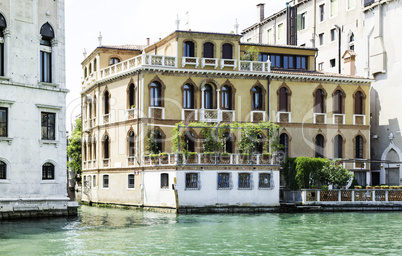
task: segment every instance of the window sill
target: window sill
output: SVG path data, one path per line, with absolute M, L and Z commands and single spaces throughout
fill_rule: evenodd
M 42 179 L 41 184 L 57 184 L 57 181 L 55 180 L 43 180 Z
M 39 82 L 39 84 L 40 86 L 53 87 L 55 88 L 59 86 L 60 85 L 52 83 L 44 82 Z
M 127 190 L 131 191 L 135 190 L 135 188 L 127 188 Z
M 273 188 L 271 187 L 260 187 L 257 189 L 262 190 L 273 190 Z
M 13 140 L 13 138 L 7 137 L 0 137 L 0 142 L 5 141 L 6 143 L 7 141 L 9 145 L 11 145 Z
M 58 147 L 60 142 L 55 140 L 40 140 L 39 143 L 40 141 L 40 146 L 47 145 L 54 145 L 57 149 Z
M 11 78 L 11 77 L 0 76 L 0 80 L 9 81 L 13 80 Z
M 2 180 L 0 180 L 0 184 L 10 184 L 10 181 L 6 179 Z

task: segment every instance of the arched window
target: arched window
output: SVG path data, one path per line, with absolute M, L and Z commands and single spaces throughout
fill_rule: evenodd
M 110 113 L 110 103 L 109 101 L 110 95 L 108 91 L 105 91 L 104 96 L 104 114 L 106 115 Z
M 183 96 L 183 108 L 188 109 L 194 109 L 194 89 L 193 85 L 189 84 L 185 84 L 187 85 L 184 85 Z
M 229 110 L 233 109 L 232 108 L 232 91 L 230 86 L 223 86 L 221 94 L 222 103 L 222 109 Z
M 187 131 L 184 136 L 185 148 L 188 152 L 195 152 L 195 136 L 193 132 L 189 131 Z
M 349 38 L 349 49 L 353 51 L 354 51 L 355 47 L 354 47 L 355 45 L 354 44 L 355 38 L 354 33 L 352 33 Z
M 131 157 L 135 156 L 135 136 L 133 131 L 131 131 L 129 132 L 128 143 L 128 155 Z
M 94 137 L 93 144 L 93 159 L 96 160 L 97 146 L 96 148 L 97 143 L 96 145 L 96 140 Z
M 151 144 L 151 148 L 150 150 L 152 154 L 157 154 L 163 152 L 163 139 L 161 131 L 157 129 L 153 130 L 150 135 Z
M 92 64 L 90 62 L 89 67 L 89 76 L 92 72 Z
M 128 95 L 129 99 L 129 108 L 134 108 L 136 103 L 135 100 L 135 88 L 134 84 L 130 84 L 129 89 Z
M 233 59 L 233 46 L 231 44 L 227 43 L 226 43 L 222 45 L 222 59 Z
M 109 159 L 110 155 L 109 148 L 109 142 L 110 144 L 109 136 L 107 135 L 105 135 L 103 141 L 103 158 L 105 159 Z
M 5 75 L 4 72 L 5 67 L 4 56 L 4 40 L 0 40 L 0 76 L 4 76 Z M 0 38 L 4 39 L 4 36 L 3 32 L 6 28 L 7 26 L 5 18 L 0 13 Z
M 150 95 L 151 95 L 150 104 L 151 106 L 160 107 L 161 107 L 161 97 L 162 99 L 161 90 L 161 84 L 158 82 L 152 82 L 151 86 L 151 90 Z
M 42 179 L 45 180 L 53 180 L 55 177 L 55 171 L 54 173 L 55 168 L 53 164 L 51 163 L 45 163 L 42 167 Z
M 364 111 L 363 110 L 363 93 L 361 91 L 357 91 L 355 94 L 355 114 L 358 114 L 363 115 Z
M 194 42 L 190 41 L 185 41 L 184 44 L 184 57 L 195 57 L 195 51 Z
M 225 147 L 225 149 L 224 147 L 225 152 L 229 153 L 233 153 L 234 138 L 233 137 L 229 132 L 225 132 L 223 135 L 223 137 L 225 144 L 224 143 Z
M 87 78 L 88 74 L 87 69 L 87 67 L 85 67 L 84 72 L 84 78 Z
M 207 58 L 214 58 L 214 45 L 212 43 L 208 42 L 206 43 L 204 43 L 204 56 L 202 57 Z
M 323 158 L 324 156 L 324 136 L 320 134 L 318 134 L 315 139 L 315 157 L 319 158 Z
M 323 113 L 325 112 L 324 107 L 324 91 L 322 89 L 318 89 L 317 91 L 316 89 L 315 95 L 314 112 L 317 113 Z
M 97 60 L 95 57 L 93 67 L 93 71 L 96 72 L 97 70 Z
M 92 118 L 92 103 L 89 103 L 88 106 L 88 119 L 91 120 Z
M 204 87 L 204 108 L 207 109 L 213 109 L 213 90 L 211 85 L 207 84 Z
M 93 138 L 89 137 L 88 142 L 88 160 L 92 160 L 92 139 Z
M 289 93 L 287 88 L 283 87 L 279 89 L 279 111 L 284 112 L 289 112 L 288 109 L 288 101 Z
M 343 92 L 339 90 L 337 90 L 334 94 L 333 98 L 334 102 L 334 108 L 333 112 L 336 114 L 342 114 L 343 112 Z
M 7 179 L 7 166 L 5 162 L 1 161 L 0 162 L 0 179 Z
M 116 57 L 114 57 L 110 58 L 109 66 L 110 65 L 114 65 L 120 62 L 120 59 Z
M 262 90 L 260 86 L 255 86 L 252 90 L 253 95 L 252 98 L 252 106 L 253 110 L 261 110 L 263 109 L 262 102 Z
M 341 135 L 336 135 L 334 139 L 334 158 L 343 158 L 343 139 Z
M 97 114 L 96 109 L 97 99 L 95 95 L 94 98 L 92 105 L 93 103 L 93 115 L 95 118 Z M 95 124 L 96 123 L 92 124 L 95 125 Z
M 52 81 L 52 56 L 51 41 L 54 37 L 54 31 L 52 27 L 51 27 L 49 23 L 45 23 L 41 28 L 40 32 L 41 36 L 40 46 L 41 45 L 42 46 L 40 52 L 40 81 L 43 82 L 51 83 Z M 85 76 L 87 75 L 86 73 Z
M 359 135 L 355 137 L 355 158 L 363 158 L 363 137 Z
M 280 136 L 279 140 L 279 144 L 283 146 L 283 149 L 282 150 L 284 154 L 284 157 L 288 157 L 289 155 L 289 138 L 287 134 L 286 133 L 282 133 Z
M 82 156 L 84 163 L 87 159 L 87 145 L 86 141 L 84 141 L 82 149 L 83 153 L 82 152 L 83 156 Z
M 257 140 L 255 144 L 255 153 L 260 153 L 260 155 L 263 151 L 264 140 L 262 134 L 257 134 Z

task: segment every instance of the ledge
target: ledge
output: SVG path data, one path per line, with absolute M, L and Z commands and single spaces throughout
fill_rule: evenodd
M 51 140 L 39 140 L 40 146 L 47 145 L 54 145 L 57 149 L 58 147 L 60 142 L 59 141 Z
M 55 87 L 59 87 L 59 85 L 58 84 L 43 82 L 39 82 L 38 85 L 40 86 L 53 87 L 57 88 Z
M 11 145 L 13 140 L 13 138 L 7 137 L 0 137 L 0 142 L 5 141 L 6 143 L 7 141 L 9 145 Z

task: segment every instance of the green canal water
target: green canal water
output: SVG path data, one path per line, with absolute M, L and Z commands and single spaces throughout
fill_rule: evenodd
M 82 206 L 79 217 L 74 219 L 55 219 L 14 221 L 0 221 L 0 255 L 195 255 L 402 255 L 402 212 L 362 213 L 358 212 L 348 213 L 267 214 L 211 215 L 185 215 L 163 214 L 130 210 L 110 209 Z

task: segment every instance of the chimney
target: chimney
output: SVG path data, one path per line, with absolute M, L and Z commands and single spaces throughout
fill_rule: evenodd
M 150 38 L 146 38 L 147 42 L 147 46 L 151 45 L 150 44 Z
M 259 22 L 263 21 L 264 19 L 264 6 L 265 4 L 263 3 L 261 3 L 257 5 L 257 11 L 258 11 L 257 15 L 259 15 Z

